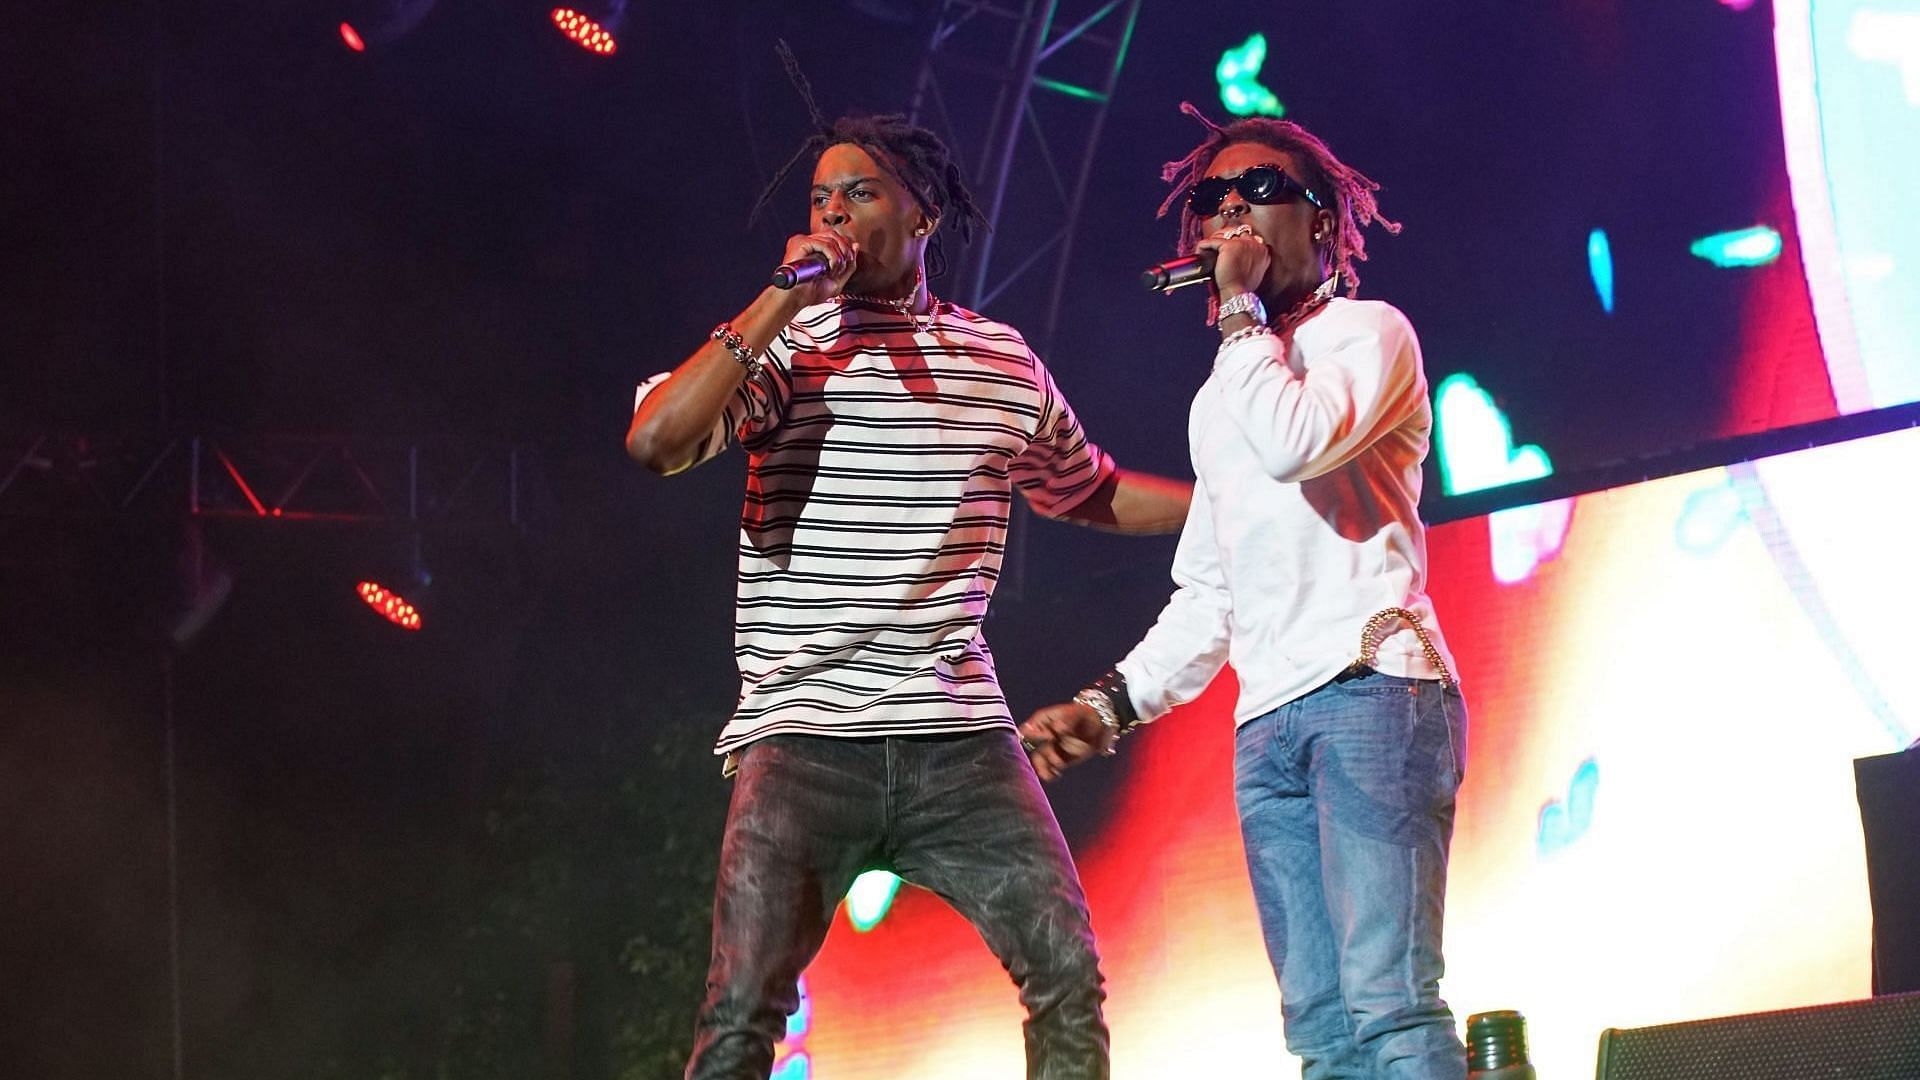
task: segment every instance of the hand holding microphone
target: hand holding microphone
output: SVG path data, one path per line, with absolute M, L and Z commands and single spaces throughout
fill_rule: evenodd
M 1239 292 L 1256 292 L 1268 269 L 1272 255 L 1263 239 L 1247 224 L 1243 223 L 1217 232 L 1200 240 L 1191 255 L 1154 266 L 1143 272 L 1141 280 L 1149 290 L 1166 292 L 1211 281 L 1223 297 Z
M 841 292 L 857 264 L 858 244 L 830 230 L 819 233 L 793 236 L 788 241 L 783 263 L 774 271 L 770 282 L 775 288 L 793 291 L 796 298 L 807 304 L 822 302 Z

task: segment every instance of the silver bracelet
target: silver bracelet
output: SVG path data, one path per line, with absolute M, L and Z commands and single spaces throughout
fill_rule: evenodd
M 1240 314 L 1248 315 L 1255 324 L 1266 324 L 1268 320 L 1263 302 L 1252 290 L 1238 293 L 1219 304 L 1216 313 L 1216 322 L 1223 322 L 1230 316 Z
M 720 343 L 744 368 L 748 379 L 756 378 L 761 373 L 762 365 L 755 351 L 747 345 L 743 337 L 728 322 L 722 322 L 710 334 L 711 339 Z
M 1085 706 L 1092 710 L 1104 726 L 1113 732 L 1114 740 L 1102 751 L 1107 757 L 1117 753 L 1117 744 L 1123 730 L 1113 703 L 1104 692 L 1090 688 L 1082 690 L 1075 695 L 1074 702 Z

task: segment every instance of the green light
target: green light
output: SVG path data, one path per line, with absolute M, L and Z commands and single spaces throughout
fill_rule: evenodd
M 1086 100 L 1103 101 L 1107 100 L 1106 95 L 1092 89 L 1035 75 L 1034 80 L 1036 85 L 1068 96 Z
M 1770 264 L 1778 258 L 1782 250 L 1782 241 L 1779 233 L 1769 226 L 1754 226 L 1746 229 L 1712 235 L 1695 241 L 1690 248 L 1692 254 L 1722 268 L 1750 267 Z
M 1263 115 L 1277 117 L 1283 116 L 1286 110 L 1274 93 L 1259 83 L 1257 78 L 1266 57 L 1267 43 L 1263 34 L 1255 33 L 1239 46 L 1224 51 L 1216 69 L 1222 104 L 1231 113 L 1237 116 Z
M 846 906 L 849 919 L 856 931 L 863 933 L 870 930 L 884 918 L 901 884 L 901 879 L 888 871 L 873 870 L 860 874 L 849 888 L 846 898 Z

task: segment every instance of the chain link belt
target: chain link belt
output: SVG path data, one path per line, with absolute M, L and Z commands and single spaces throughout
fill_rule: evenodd
M 1439 672 L 1442 685 L 1450 688 L 1456 683 L 1448 667 L 1421 621 L 1417 613 L 1403 607 L 1389 607 L 1374 614 L 1366 622 L 1361 633 L 1361 644 L 1359 657 L 1347 670 L 1375 669 L 1378 649 L 1385 635 L 1384 631 L 1390 622 L 1397 618 L 1409 624 L 1418 638 L 1425 656 L 1431 665 Z

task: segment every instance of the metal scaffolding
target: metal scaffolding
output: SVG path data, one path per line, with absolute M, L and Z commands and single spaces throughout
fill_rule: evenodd
M 990 227 L 952 267 L 958 283 L 953 299 L 1021 326 L 1043 352 L 1055 334 L 1075 234 L 1096 149 L 1136 22 L 1142 0 L 1107 0 L 1101 3 L 1028 0 L 1023 4 L 944 0 L 916 84 L 910 112 L 914 121 L 942 133 L 980 190 Z M 1033 287 L 1017 293 L 1008 291 L 1018 282 Z
M 39 432 L 0 435 L 0 517 L 70 520 L 144 514 L 395 525 L 504 525 L 519 531 L 525 524 L 523 481 L 527 452 L 517 447 L 278 435 L 194 436 L 155 440 L 129 436 Z

